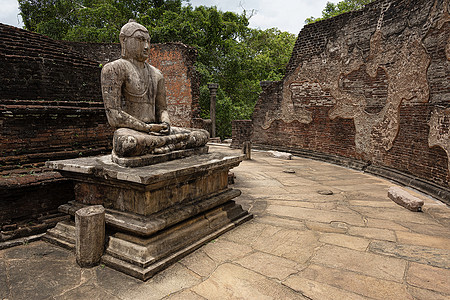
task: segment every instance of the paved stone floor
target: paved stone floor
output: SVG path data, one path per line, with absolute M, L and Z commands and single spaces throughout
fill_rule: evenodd
M 424 213 L 411 212 L 389 200 L 387 190 L 393 183 L 364 173 L 326 163 L 295 157 L 291 160 L 283 160 L 269 157 L 266 152 L 254 152 L 252 160 L 244 162 L 233 170 L 236 176 L 235 188 L 241 189 L 240 203 L 254 214 L 254 219 L 214 240 L 146 282 L 140 281 L 103 266 L 83 270 L 77 266 L 73 253 L 40 241 L 0 251 L 0 299 L 237 299 L 435 299 L 450 299 L 450 209 L 445 205 L 426 196 L 410 191 L 425 200 Z M 211 146 L 213 151 L 234 151 L 225 147 Z M 333 195 L 325 195 L 331 190 Z

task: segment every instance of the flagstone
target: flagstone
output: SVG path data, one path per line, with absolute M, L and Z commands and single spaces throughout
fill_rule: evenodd
M 314 265 L 310 265 L 310 266 L 292 277 L 296 276 L 301 277 L 318 282 L 325 283 L 341 289 L 360 294 L 369 298 L 384 300 L 413 299 L 407 291 L 406 287 L 404 284 L 372 277 L 345 270 L 329 268 L 324 266 Z
M 406 279 L 408 283 L 414 286 L 427 289 L 432 290 L 450 295 L 450 269 L 439 268 L 422 264 L 415 263 L 411 263 L 408 270 Z
M 416 245 L 406 245 L 395 243 L 383 241 L 372 241 L 369 246 L 369 251 L 376 253 L 395 257 L 421 263 L 432 265 L 437 267 L 450 268 L 450 251 L 445 249 L 432 248 L 424 246 Z
M 353 300 L 362 300 L 367 298 L 360 295 L 337 288 L 327 284 L 311 280 L 297 276 L 292 276 L 283 282 L 283 284 L 300 293 L 305 296 L 309 299 L 332 300 L 340 299 Z
M 356 237 L 343 234 L 329 233 L 325 233 L 320 236 L 319 241 L 325 243 L 352 249 L 360 251 L 365 251 L 371 241 L 364 238 Z
M 357 272 L 366 275 L 382 279 L 403 283 L 403 278 L 406 266 L 406 262 L 399 259 L 375 254 L 367 252 L 363 252 L 335 246 L 329 245 L 325 245 L 317 251 L 311 261 L 317 264 L 321 264 L 329 267 L 342 269 Z
M 433 236 L 408 232 L 400 231 L 396 233 L 397 237 L 399 243 L 403 244 L 420 245 L 435 248 L 445 249 L 450 250 L 450 239 L 445 238 L 436 236 Z
M 264 276 L 245 268 L 228 263 L 225 263 L 217 268 L 215 272 L 206 280 L 191 289 L 195 293 L 209 300 L 238 299 L 256 300 L 267 299 L 305 299 L 305 298 L 286 287 L 274 281 L 269 280 Z
M 396 241 L 396 237 L 395 232 L 387 229 L 374 228 L 364 227 L 357 227 L 353 226 L 348 229 L 348 234 L 356 236 L 360 236 L 365 237 L 370 239 L 374 239 L 392 241 Z

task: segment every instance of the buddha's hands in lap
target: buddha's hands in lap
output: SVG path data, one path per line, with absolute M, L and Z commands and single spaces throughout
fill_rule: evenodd
M 148 133 L 152 134 L 156 134 L 167 135 L 170 133 L 170 126 L 168 123 L 164 122 L 163 123 L 157 124 L 147 124 Z

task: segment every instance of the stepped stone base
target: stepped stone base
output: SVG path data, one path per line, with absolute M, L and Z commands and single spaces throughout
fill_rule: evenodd
M 59 171 L 65 176 L 76 181 L 76 199 L 59 207 L 60 211 L 73 216 L 78 209 L 91 205 L 102 204 L 105 208 L 105 218 L 107 233 L 105 252 L 101 261 L 106 265 L 142 280 L 147 280 L 157 272 L 227 231 L 253 217 L 232 200 L 240 194 L 240 190 L 228 188 L 228 170 L 242 162 L 242 156 L 229 156 L 216 153 L 195 156 L 144 167 L 125 168 L 111 162 L 111 157 L 82 158 L 48 163 L 47 165 Z M 50 242 L 71 249 L 75 248 L 75 227 L 73 222 L 59 222 L 56 227 L 47 232 L 45 239 Z

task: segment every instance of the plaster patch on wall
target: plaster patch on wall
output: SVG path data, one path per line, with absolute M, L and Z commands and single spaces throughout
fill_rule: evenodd
M 364 66 L 368 75 L 375 78 L 380 67 L 387 75 L 387 97 L 385 106 L 377 113 L 370 113 L 366 111 L 367 102 L 364 95 L 358 96 L 347 94 L 347 96 L 338 100 L 335 107 L 329 113 L 331 120 L 337 117 L 348 118 L 353 118 L 356 130 L 355 139 L 356 150 L 370 158 L 376 158 L 382 155 L 382 152 L 391 149 L 399 129 L 399 108 L 402 102 L 406 101 L 423 103 L 429 100 L 429 89 L 426 75 L 430 59 L 418 37 L 411 32 L 410 39 L 399 46 L 394 43 L 385 43 L 382 32 L 378 29 L 373 35 L 370 42 L 370 53 Z
M 309 124 L 312 120 L 312 114 L 307 108 L 315 105 L 322 106 L 330 106 L 334 104 L 334 100 L 328 92 L 324 91 L 320 84 L 321 83 L 304 80 L 305 81 L 293 81 L 286 87 L 289 94 L 289 97 L 288 101 L 282 101 L 280 110 L 268 111 L 266 113 L 264 122 L 262 126 L 263 129 L 268 129 L 274 120 L 282 120 L 287 123 L 290 123 L 296 120 L 302 123 Z
M 430 123 L 429 121 L 430 130 L 428 139 L 428 143 L 430 147 L 437 146 L 441 147 L 446 151 L 448 158 L 448 164 L 449 176 L 450 174 L 450 108 L 445 109 L 441 108 L 436 108 L 431 114 Z
M 338 81 L 342 71 L 350 72 L 357 69 L 363 64 L 363 60 L 359 50 L 355 47 L 351 53 L 348 53 L 348 46 L 342 36 L 334 41 L 328 41 L 324 51 L 319 57 L 315 56 L 308 61 L 303 61 L 290 76 L 286 77 L 283 83 L 283 88 L 281 105 L 274 110 L 266 112 L 262 128 L 267 130 L 274 120 L 282 120 L 287 123 L 289 123 L 295 120 L 305 124 L 312 122 L 312 113 L 308 108 L 316 105 L 320 106 L 324 105 L 319 101 L 315 101 L 320 94 L 328 106 L 335 104 L 338 99 L 344 97 L 338 87 Z M 304 90 L 301 89 L 310 89 L 310 91 Z
M 399 129 L 399 108 L 403 100 L 418 103 L 428 102 L 429 90 L 426 74 L 430 59 L 418 36 L 413 32 L 405 29 L 404 34 L 410 37 L 401 44 L 385 41 L 381 30 L 376 30 L 371 38 L 369 55 L 364 59 L 360 50 L 356 47 L 350 52 L 348 43 L 341 30 L 335 40 L 329 40 L 323 53 L 308 60 L 304 60 L 290 76 L 286 78 L 283 84 L 283 94 L 281 106 L 278 110 L 267 112 L 263 128 L 267 129 L 274 120 L 282 120 L 288 123 L 294 120 L 307 124 L 311 122 L 312 116 L 308 108 L 314 105 L 310 100 L 316 96 L 329 97 L 329 104 L 336 104 L 329 112 L 329 116 L 332 120 L 338 117 L 354 119 L 355 129 L 355 142 L 356 150 L 370 159 L 380 156 L 382 152 L 391 149 Z M 381 91 L 384 98 L 378 99 L 378 103 L 385 104 L 374 109 L 369 107 L 373 97 L 362 93 L 353 92 L 343 87 L 344 78 L 350 77 L 353 72 L 365 73 L 368 81 L 375 80 L 382 75 L 386 82 L 382 84 L 385 91 Z

